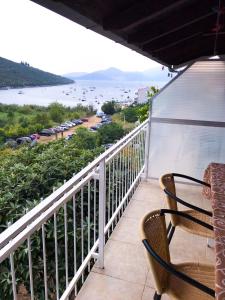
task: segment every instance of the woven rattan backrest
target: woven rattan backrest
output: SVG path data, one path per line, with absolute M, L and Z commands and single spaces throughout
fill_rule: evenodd
M 170 261 L 170 257 L 167 237 L 166 228 L 165 216 L 160 216 L 160 211 L 154 211 L 149 213 L 142 219 L 141 224 L 141 236 L 142 240 L 147 240 L 149 244 L 158 255 L 165 261 L 169 263 Z M 165 290 L 167 285 L 168 279 L 168 274 L 166 270 L 156 261 L 148 251 L 146 251 L 148 260 L 155 282 L 157 293 L 162 294 Z
M 175 195 L 176 195 L 176 190 L 175 183 L 173 175 L 169 173 L 162 176 L 161 175 L 160 181 L 160 185 L 163 190 L 166 190 L 170 192 Z M 174 199 L 172 199 L 169 195 L 165 194 L 165 195 L 169 209 L 175 210 L 176 211 L 178 210 L 177 203 Z M 178 222 L 177 220 L 177 216 L 175 215 L 171 215 L 171 219 L 173 226 L 176 226 Z

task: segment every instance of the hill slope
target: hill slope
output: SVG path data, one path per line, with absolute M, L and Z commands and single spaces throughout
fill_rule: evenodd
M 46 72 L 40 70 L 21 63 L 16 63 L 12 61 L 0 57 L 0 88 L 8 87 L 12 87 L 14 88 L 18 87 L 37 86 L 57 85 L 73 83 L 73 80 Z
M 161 67 L 157 67 L 152 69 L 141 72 L 126 72 L 115 68 L 111 68 L 90 73 L 82 75 L 83 76 L 76 77 L 77 80 L 101 80 L 120 81 L 161 81 L 166 82 L 170 80 L 170 78 L 168 78 L 168 73 L 164 71 L 161 70 Z M 66 75 L 71 79 L 70 74 Z

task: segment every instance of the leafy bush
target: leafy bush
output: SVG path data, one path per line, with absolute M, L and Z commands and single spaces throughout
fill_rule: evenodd
M 77 173 L 102 152 L 103 148 L 97 147 L 91 149 L 87 149 L 93 136 L 91 132 L 79 130 L 79 135 L 70 141 L 62 140 L 52 142 L 48 144 L 40 144 L 33 148 L 29 148 L 24 146 L 18 150 L 7 150 L 0 152 L 0 234 L 7 226 L 8 222 L 14 222 L 39 203 L 41 198 L 51 194 L 53 187 L 58 187 L 63 184 L 64 180 L 70 179 L 73 175 Z M 34 284 L 34 288 L 36 292 L 37 299 L 44 299 L 43 290 L 43 257 L 41 249 L 41 231 L 38 231 L 31 236 Z M 51 219 L 45 225 L 47 234 L 46 237 L 46 248 L 48 260 L 47 269 L 49 294 L 55 294 L 54 278 L 55 268 L 54 247 L 53 238 L 54 226 Z M 19 250 L 14 253 L 14 260 L 18 286 L 23 285 L 28 292 L 29 290 L 29 275 L 27 251 L 27 244 L 25 243 L 20 246 Z M 59 265 L 60 288 L 65 282 L 65 272 L 64 268 L 65 264 L 64 253 L 65 249 L 64 238 L 64 213 L 61 209 L 57 214 L 58 247 Z M 12 290 L 9 260 L 5 260 L 0 266 L 0 291 L 1 299 L 12 299 Z M 68 205 L 68 234 L 72 235 L 71 225 L 72 215 L 73 211 L 71 205 Z M 73 239 L 68 239 L 69 260 L 73 262 L 73 250 Z M 80 239 L 80 228 L 78 225 L 77 230 L 77 238 Z M 69 268 L 70 275 L 73 271 L 73 267 L 70 263 Z M 80 250 L 78 247 L 77 252 L 78 259 L 80 257 Z M 84 144 L 80 141 L 85 136 Z M 79 198 L 77 197 L 76 201 L 79 206 Z M 76 221 L 80 223 L 80 215 Z M 86 220 L 84 220 L 84 226 L 86 226 Z M 85 202 L 85 209 L 88 204 Z
M 110 123 L 112 124 L 105 125 L 101 127 L 98 131 L 99 137 L 102 144 L 112 143 L 121 138 L 124 134 L 124 130 L 122 126 L 118 124 L 114 123 Z
M 133 107 L 131 106 L 123 110 L 124 117 L 127 122 L 129 122 L 133 123 L 137 121 L 138 121 L 137 107 Z
M 101 108 L 104 113 L 110 115 L 112 115 L 120 110 L 120 108 L 116 102 L 114 101 L 107 101 L 109 102 L 105 102 L 102 106 Z

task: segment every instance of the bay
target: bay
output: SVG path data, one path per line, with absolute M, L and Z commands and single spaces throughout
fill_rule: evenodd
M 79 80 L 72 84 L 55 86 L 37 87 L 31 87 L 14 89 L 0 90 L 0 103 L 11 104 L 16 104 L 20 105 L 31 104 L 46 106 L 55 101 L 63 104 L 63 105 L 72 107 L 79 104 L 86 105 L 93 105 L 98 111 L 104 102 L 113 100 L 121 102 L 133 100 L 136 95 L 138 88 L 149 87 L 153 85 L 160 88 L 166 83 L 162 82 L 141 82 L 131 81 L 127 82 L 107 81 L 96 81 Z

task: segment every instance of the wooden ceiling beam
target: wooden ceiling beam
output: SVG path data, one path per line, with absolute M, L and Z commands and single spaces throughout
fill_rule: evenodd
M 199 57 L 206 56 L 213 56 L 214 44 L 214 38 L 210 37 L 207 38 L 199 39 L 197 37 L 195 41 L 191 43 L 187 41 L 182 44 L 182 48 L 181 46 L 177 47 L 175 46 L 170 48 L 169 50 L 167 49 L 157 52 L 157 57 L 164 57 L 165 61 L 172 65 L 177 65 L 183 62 L 192 60 Z
M 182 29 L 178 31 L 171 33 L 167 35 L 162 38 L 156 39 L 144 45 L 142 48 L 145 51 L 152 51 L 156 52 L 162 49 L 161 48 L 165 49 L 168 48 L 172 45 L 177 45 L 179 44 L 183 41 L 187 40 L 195 36 L 195 35 L 199 35 L 198 36 L 207 32 L 210 32 L 216 20 L 216 15 L 214 16 L 210 16 L 210 18 L 204 19 L 194 25 L 196 26 L 189 26 Z
M 163 20 L 162 22 L 152 23 L 141 28 L 137 32 L 133 34 L 128 35 L 128 42 L 132 44 L 132 43 L 140 45 L 143 45 L 160 38 L 164 37 L 169 34 L 170 34 L 187 27 L 193 25 L 198 22 L 206 19 L 212 16 L 216 16 L 216 12 L 210 8 L 206 4 L 201 11 L 196 9 L 191 11 L 187 10 L 183 12 L 183 14 L 178 13 L 174 14 L 172 19 L 170 17 Z
M 190 3 L 197 0 L 179 0 L 175 1 L 170 0 L 154 1 L 145 0 L 143 1 L 136 1 L 135 4 L 124 11 L 115 13 L 114 15 L 108 17 L 103 20 L 103 26 L 104 30 L 123 30 L 132 28 L 138 26 L 143 23 L 168 14 L 175 10 L 180 8 L 185 5 L 190 5 Z

